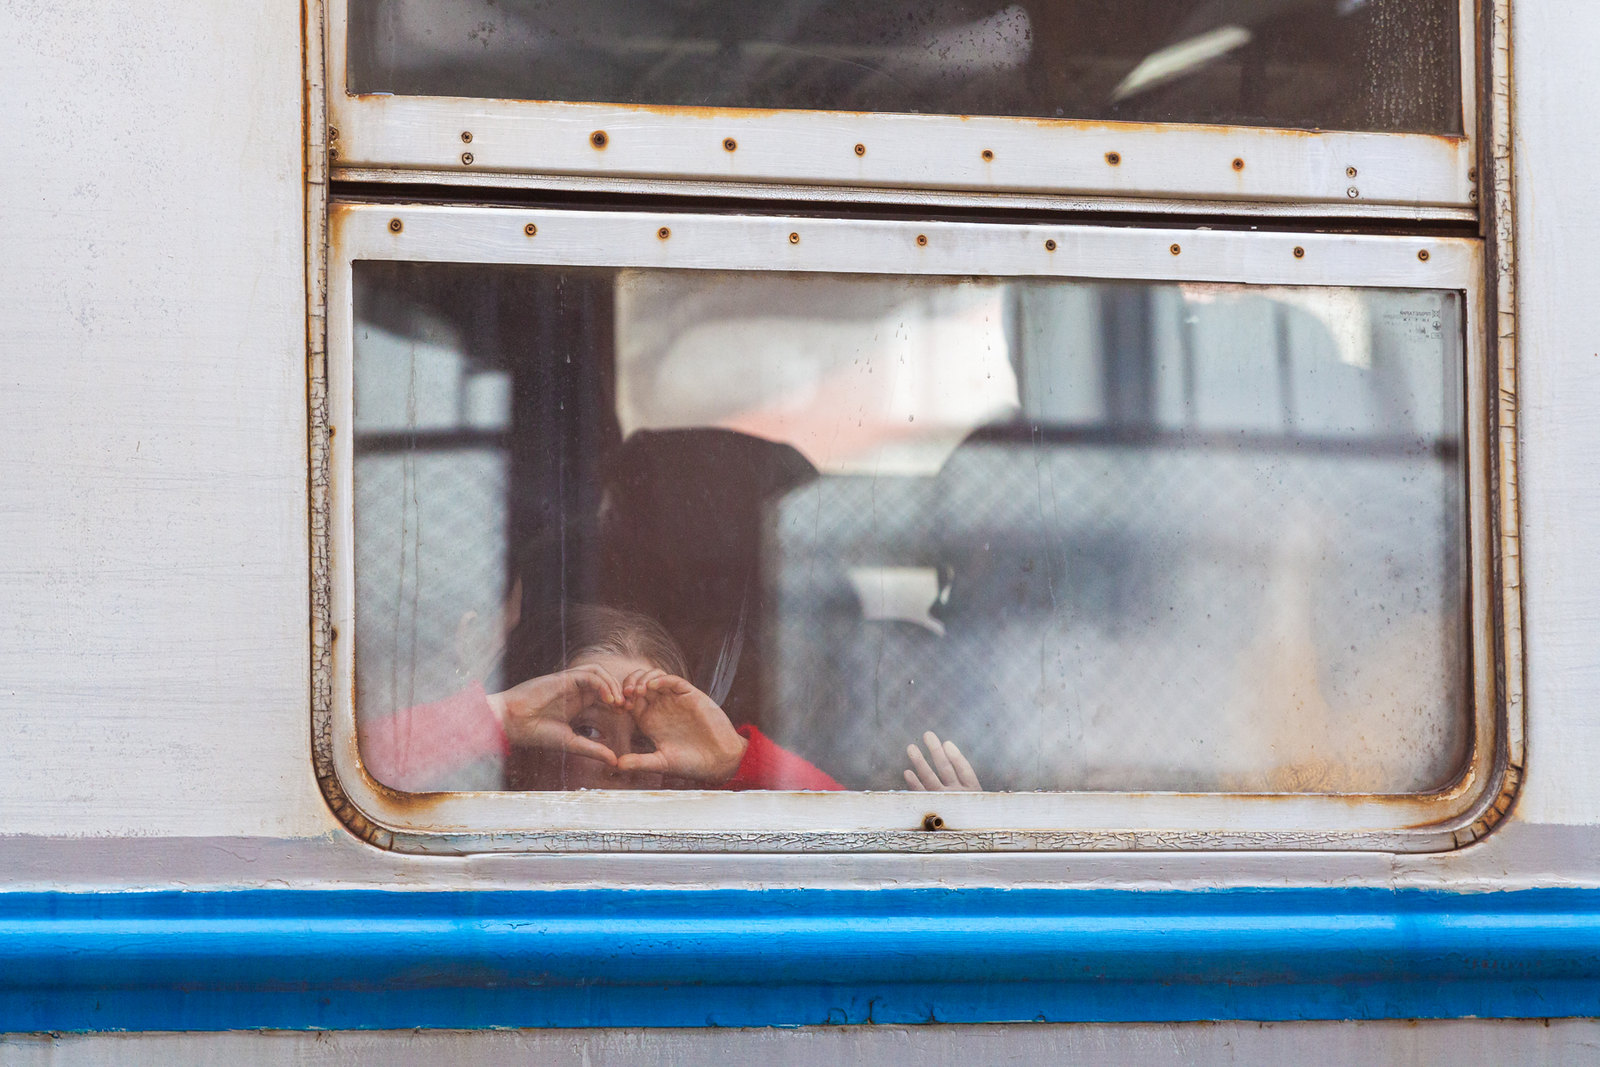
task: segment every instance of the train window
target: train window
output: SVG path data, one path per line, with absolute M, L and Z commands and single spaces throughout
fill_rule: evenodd
M 1378 204 L 1468 208 L 1472 194 L 1473 0 L 1307 0 L 1291 3 L 1219 3 L 1214 0 L 907 0 L 878 4 L 780 2 L 763 4 L 477 0 L 443 6 L 418 0 L 340 0 L 330 6 L 331 113 L 337 166 L 381 178 L 386 167 L 432 170 L 470 181 L 507 173 L 1024 191 L 1254 200 L 1318 200 L 1357 208 Z M 1310 139 L 1272 135 L 1273 130 L 1319 131 Z
M 1495 741 L 1483 533 L 1478 246 L 1466 240 L 1365 237 L 365 205 L 336 207 L 330 337 L 337 492 L 344 560 L 334 611 L 346 785 L 398 829 L 570 843 L 725 832 L 742 842 L 822 836 L 841 848 L 917 827 L 935 803 L 945 842 L 1049 842 L 1162 828 L 1199 838 L 1430 847 L 1416 828 L 1460 812 L 1487 788 Z M 396 798 L 435 793 L 427 816 Z
M 660 3 L 655 0 L 562 0 L 538 3 L 473 0 L 444 7 L 423 0 L 350 0 L 347 87 L 354 94 L 504 98 L 701 107 L 928 113 L 1251 125 L 1448 134 L 1461 133 L 1457 0 L 1332 0 L 1298 3 L 1175 3 L 1170 0 L 1051 0 L 910 0 L 866 5 L 836 1 L 735 5 L 720 2 Z

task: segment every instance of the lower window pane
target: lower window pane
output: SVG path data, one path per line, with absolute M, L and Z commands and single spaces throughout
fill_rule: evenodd
M 1460 296 L 1436 291 L 357 262 L 355 270 L 356 695 L 362 753 L 376 778 L 400 789 L 753 788 L 1139 790 L 1414 793 L 1448 785 L 1470 755 Z M 673 675 L 635 698 L 616 692 L 637 669 Z M 966 762 L 928 750 L 927 731 L 955 743 Z

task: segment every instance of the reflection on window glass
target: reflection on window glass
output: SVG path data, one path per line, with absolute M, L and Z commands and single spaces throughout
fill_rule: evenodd
M 358 263 L 355 350 L 356 687 L 362 750 L 375 776 L 399 789 L 724 788 L 1416 792 L 1448 784 L 1471 749 L 1465 608 L 1460 296 L 1435 291 Z
M 902 0 L 869 4 L 824 0 L 776 0 L 763 4 L 670 0 L 350 0 L 349 90 L 355 92 L 648 104 L 1198 122 L 1382 131 L 1461 133 L 1458 0 Z

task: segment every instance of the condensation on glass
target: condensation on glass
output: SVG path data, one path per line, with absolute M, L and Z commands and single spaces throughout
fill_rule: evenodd
M 1457 0 L 903 0 L 875 3 L 799 0 L 736 4 L 689 0 L 349 0 L 348 88 L 350 92 L 662 105 L 1018 116 L 1455 134 L 1462 131 L 1459 4 Z
M 1449 785 L 1473 748 L 1467 614 L 1462 297 L 1449 291 L 453 265 L 357 262 L 355 343 L 356 689 L 362 744 L 418 707 L 511 686 L 560 666 L 564 619 L 580 603 L 627 607 L 661 622 L 682 650 L 690 681 L 725 711 L 855 790 L 903 789 L 908 744 L 929 730 L 960 744 L 986 789 L 1418 793 Z M 464 726 L 460 740 L 434 732 L 434 789 L 572 787 L 536 750 L 502 748 Z

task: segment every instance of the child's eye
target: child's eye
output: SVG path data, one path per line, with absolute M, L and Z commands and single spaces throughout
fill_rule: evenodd
M 578 722 L 573 724 L 572 729 L 574 733 L 580 737 L 595 741 L 603 741 L 603 735 L 599 727 L 591 723 Z
M 650 738 L 641 734 L 636 737 L 632 747 L 634 753 L 639 754 L 650 753 L 656 751 L 656 745 Z

